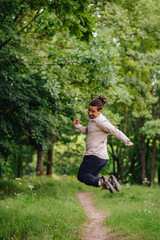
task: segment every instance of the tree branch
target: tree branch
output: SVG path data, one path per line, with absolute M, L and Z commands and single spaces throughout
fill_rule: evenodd
M 0 45 L 0 49 L 9 42 L 12 38 L 9 38 L 9 39 L 5 41 L 5 42 Z
M 38 18 L 36 17 L 39 17 L 45 10 L 44 8 L 44 10 L 40 12 L 40 10 L 38 10 L 36 14 L 30 22 L 24 26 L 21 30 L 16 33 L 19 34 L 26 28 L 34 21 Z M 12 37 L 10 38 L 0 45 L 0 49 L 2 49 L 2 47 L 8 43 L 8 42 L 12 40 Z
M 9 60 L 5 59 L 0 59 L 0 63 L 3 62 L 9 62 Z
M 38 10 L 36 14 L 32 20 L 21 29 L 18 33 L 19 34 L 33 22 L 38 18 L 36 17 L 39 17 L 45 10 L 44 8 L 44 10 L 40 12 L 40 10 Z
M 23 13 L 19 19 L 15 21 L 17 22 L 15 23 L 20 23 L 22 20 L 27 14 L 28 13 Z

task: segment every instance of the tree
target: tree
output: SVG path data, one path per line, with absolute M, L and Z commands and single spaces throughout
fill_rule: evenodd
M 140 0 L 134 1 L 98 1 L 97 13 L 99 21 L 98 23 L 100 27 L 103 23 L 103 27 L 106 27 L 112 37 L 116 49 L 118 53 L 117 60 L 117 80 L 115 84 L 113 83 L 107 92 L 111 92 L 112 94 L 111 99 L 118 101 L 118 104 L 113 103 L 113 108 L 126 118 L 123 112 L 130 111 L 133 109 L 131 116 L 133 118 L 137 117 L 141 119 L 143 125 L 150 116 L 150 110 L 157 101 L 155 97 L 151 93 L 154 76 L 157 71 L 157 61 L 159 49 L 159 38 L 158 27 L 160 24 L 158 17 L 159 13 L 159 8 L 157 9 L 159 5 L 159 1 L 155 1 L 145 2 Z M 146 176 L 145 141 L 145 136 L 141 133 L 141 155 L 142 183 Z M 121 171 L 123 170 L 124 161 L 119 159 L 121 166 Z M 127 121 L 123 121 L 125 125 Z M 122 156 L 119 151 L 119 156 Z M 136 126 L 140 129 L 138 125 Z M 124 156 L 121 158 L 124 159 Z M 121 173 L 123 178 L 122 171 Z
M 142 129 L 142 131 L 147 137 L 152 139 L 153 140 L 152 147 L 152 152 L 151 165 L 150 180 L 150 184 L 152 185 L 154 184 L 155 170 L 156 152 L 157 139 L 159 134 L 160 134 L 160 90 L 159 83 L 154 83 L 152 91 L 152 94 L 156 96 L 158 101 L 154 104 L 152 106 L 152 118 L 145 122 L 144 126 Z
M 58 32 L 62 30 L 68 31 L 81 39 L 88 40 L 91 35 L 91 23 L 88 18 L 88 1 L 67 1 L 63 2 L 55 1 L 29 1 L 21 2 L 17 0 L 12 1 L 9 0 L 0 2 L 1 13 L 0 17 L 1 25 L 1 36 L 0 45 L 1 57 L 0 61 L 1 79 L 0 85 L 1 87 L 1 98 L 0 105 L 1 109 L 0 130 L 1 134 L 0 141 L 0 145 L 1 155 L 7 160 L 9 154 L 14 153 L 12 141 L 18 145 L 32 145 L 42 154 L 43 150 L 48 146 L 51 128 L 54 128 L 52 115 L 56 110 L 58 105 L 56 102 L 56 90 L 54 94 L 47 85 L 46 77 L 41 66 L 41 60 L 38 55 L 39 47 L 38 45 L 34 51 L 34 43 L 37 39 L 50 40 Z M 19 166 L 21 159 L 19 155 Z

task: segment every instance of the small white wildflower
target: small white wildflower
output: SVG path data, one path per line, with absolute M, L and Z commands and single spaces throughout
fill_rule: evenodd
M 16 178 L 15 180 L 17 181 L 21 181 L 21 178 Z
M 143 185 L 149 184 L 148 183 L 148 179 L 146 178 L 145 177 L 143 181 Z
M 28 186 L 30 189 L 31 190 L 35 187 L 32 185 L 28 185 Z

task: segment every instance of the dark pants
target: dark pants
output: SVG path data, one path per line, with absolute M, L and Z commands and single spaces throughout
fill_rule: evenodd
M 98 184 L 100 177 L 98 177 L 98 175 L 103 168 L 105 167 L 108 162 L 108 160 L 99 158 L 99 157 L 92 155 L 86 155 L 83 160 L 82 164 L 81 164 L 78 172 L 78 176 L 77 177 L 79 181 L 92 186 L 96 187 L 100 186 Z

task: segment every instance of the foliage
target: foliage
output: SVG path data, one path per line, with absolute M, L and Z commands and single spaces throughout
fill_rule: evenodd
M 142 128 L 142 132 L 146 134 L 147 136 L 152 138 L 153 137 L 157 134 L 160 134 L 160 119 L 155 120 L 147 121 L 146 120 L 144 127 Z
M 110 121 L 127 135 L 134 143 L 134 148 L 127 148 L 113 137 L 109 137 L 108 146 L 110 154 L 109 171 L 115 173 L 123 182 L 141 183 L 141 154 L 142 150 L 141 135 L 148 136 L 145 140 L 145 150 L 148 180 L 149 178 L 150 159 L 152 155 L 152 138 L 157 136 L 156 146 L 159 146 L 159 63 L 159 0 L 152 0 L 147 3 L 143 0 L 97 1 L 93 0 L 39 1 L 31 1 L 7 0 L 0 3 L 1 10 L 0 19 L 1 23 L 0 32 L 0 115 L 0 146 L 2 173 L 6 172 L 11 176 L 16 176 L 19 158 L 24 155 L 23 167 L 27 170 L 28 158 L 24 156 L 26 150 L 31 156 L 35 150 L 47 152 L 50 145 L 50 134 L 54 134 L 55 153 L 53 169 L 61 173 L 76 173 L 80 160 L 83 156 L 84 142 L 76 142 L 78 135 L 71 126 L 73 118 L 79 118 L 82 124 L 86 125 L 88 120 L 87 111 L 88 104 L 92 98 L 100 94 L 107 96 L 109 105 L 103 109 L 103 113 Z M 159 152 L 157 152 L 156 172 L 158 172 L 158 164 Z M 49 163 L 46 156 L 45 164 Z M 144 119 L 144 126 L 142 127 L 142 119 Z
M 137 183 L 141 183 L 141 161 L 140 163 L 142 149 L 141 148 L 141 141 L 140 134 L 142 134 L 141 127 L 141 117 L 148 121 L 153 119 L 153 105 L 157 117 L 159 98 L 157 98 L 159 87 L 159 76 L 157 60 L 159 57 L 159 33 L 158 29 L 159 23 L 159 9 L 156 8 L 159 4 L 159 1 L 151 1 L 147 3 L 142 0 L 134 1 L 99 1 L 94 5 L 92 7 L 98 16 L 97 27 L 105 29 L 109 32 L 115 51 L 117 54 L 114 64 L 116 68 L 116 81 L 111 84 L 104 92 L 109 98 L 109 111 L 122 117 L 119 122 L 120 129 L 135 143 L 133 152 L 132 150 L 128 151 L 112 137 L 109 144 L 116 146 L 111 149 L 111 161 L 116 163 L 115 166 L 116 174 L 122 179 L 127 179 L 128 174 L 132 174 L 133 177 L 129 180 Z M 150 151 L 148 140 L 145 144 L 146 162 L 149 163 Z M 151 126 L 150 131 L 157 132 L 156 124 L 157 120 L 152 128 Z M 152 142 L 151 137 L 149 142 Z
M 0 16 L 1 26 L 0 37 L 1 35 L 0 46 L 1 55 L 0 64 L 0 94 L 1 98 L 0 105 L 1 109 L 0 126 L 0 147 L 1 157 L 7 159 L 11 153 L 14 157 L 15 149 L 15 145 L 28 145 L 40 150 L 47 149 L 49 142 L 49 136 L 51 132 L 56 132 L 60 125 L 64 115 L 68 114 L 73 109 L 72 105 L 68 103 L 68 108 L 64 108 L 64 103 L 70 99 L 69 94 L 65 95 L 63 88 L 59 94 L 59 88 L 61 84 L 55 76 L 57 76 L 53 69 L 51 74 L 46 74 L 47 67 L 50 63 L 47 56 L 43 62 L 43 54 L 49 50 L 43 46 L 34 44 L 37 39 L 50 40 L 57 33 L 63 31 L 69 33 L 87 41 L 91 35 L 91 23 L 88 14 L 88 1 L 67 1 L 60 3 L 57 1 L 29 1 L 21 2 L 16 0 L 12 1 L 7 1 L 1 1 L 0 6 L 2 11 Z M 61 68 L 58 64 L 59 74 L 61 74 Z M 58 110 L 60 117 L 56 118 Z

